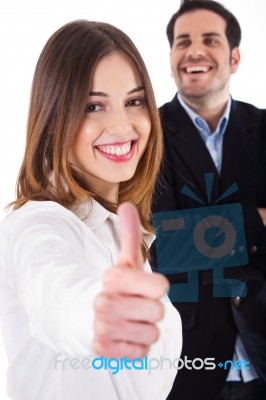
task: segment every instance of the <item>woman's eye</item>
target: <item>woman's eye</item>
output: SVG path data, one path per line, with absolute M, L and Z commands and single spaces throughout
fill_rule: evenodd
M 95 103 L 91 103 L 93 104 L 87 104 L 85 108 L 85 111 L 89 113 L 92 112 L 97 112 L 101 110 L 102 108 L 101 104 Z
M 130 106 L 137 107 L 142 105 L 145 104 L 145 99 L 143 98 L 137 98 L 129 100 L 126 104 L 126 106 Z

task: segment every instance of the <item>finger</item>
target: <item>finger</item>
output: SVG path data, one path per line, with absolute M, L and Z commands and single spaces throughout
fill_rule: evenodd
M 155 299 L 159 299 L 165 295 L 169 287 L 169 283 L 165 276 L 161 274 L 157 273 L 148 273 L 141 270 L 120 268 L 108 268 L 105 273 L 103 279 L 104 292 L 112 294 L 117 293 L 121 293 L 126 295 L 130 295 L 141 296 L 146 298 Z
M 133 321 L 121 320 L 119 325 L 111 323 L 107 321 L 97 319 L 99 320 L 95 320 L 94 326 L 95 338 L 99 341 L 108 342 L 109 340 L 115 342 L 120 341 L 133 343 L 138 344 L 144 346 L 149 346 L 157 341 L 159 337 L 160 332 L 158 327 L 154 324 L 150 324 L 141 322 Z
M 126 355 L 128 359 L 142 358 L 148 353 L 149 347 L 144 345 L 133 343 L 123 341 L 119 341 L 103 340 L 99 338 L 95 338 L 92 345 L 93 348 L 96 353 L 107 358 L 111 358 L 113 357 L 118 358 L 122 358 Z
M 135 321 L 149 323 L 156 323 L 162 319 L 164 315 L 164 307 L 161 301 L 138 296 L 127 296 L 117 293 L 114 296 L 106 293 L 100 293 L 95 299 L 94 304 L 96 313 L 99 318 L 109 323 L 114 322 L 118 327 L 122 319 L 130 321 Z
M 140 268 L 141 264 L 141 237 L 140 222 L 137 210 L 133 204 L 129 203 L 122 203 L 118 208 L 118 214 L 120 222 L 120 240 L 121 246 L 120 253 L 118 261 L 119 266 L 126 266 L 132 268 Z

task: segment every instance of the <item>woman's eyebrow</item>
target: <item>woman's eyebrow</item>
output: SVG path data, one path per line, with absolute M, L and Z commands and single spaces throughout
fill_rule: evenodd
M 107 93 L 99 91 L 93 91 L 89 93 L 89 96 L 93 96 L 106 97 L 110 97 Z M 139 86 L 139 87 L 134 88 L 126 93 L 129 95 L 130 94 L 144 90 L 144 87 L 143 86 Z
M 89 96 L 97 96 L 104 97 L 108 97 L 110 96 L 106 93 L 102 92 L 91 92 L 90 91 Z
M 144 90 L 144 87 L 142 86 L 138 86 L 140 87 L 137 87 L 133 89 L 126 93 L 129 94 L 130 94 Z

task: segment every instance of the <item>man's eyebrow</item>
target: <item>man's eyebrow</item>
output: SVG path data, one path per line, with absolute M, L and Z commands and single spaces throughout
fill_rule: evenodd
M 221 37 L 221 35 L 219 33 L 215 32 L 207 32 L 202 34 L 203 37 L 216 36 Z
M 175 40 L 179 39 L 188 38 L 191 36 L 188 34 L 180 34 L 176 36 L 175 39 Z
M 216 36 L 221 37 L 221 35 L 219 33 L 215 32 L 207 32 L 202 34 L 203 37 Z M 185 39 L 190 38 L 190 34 L 183 33 L 185 34 L 180 34 L 175 37 L 175 40 L 181 39 Z
M 89 96 L 94 96 L 105 97 L 109 97 L 109 95 L 107 93 L 99 91 L 91 91 L 89 94 Z M 144 87 L 143 86 L 139 86 L 135 88 L 134 88 L 126 93 L 129 94 L 127 95 L 144 90 Z

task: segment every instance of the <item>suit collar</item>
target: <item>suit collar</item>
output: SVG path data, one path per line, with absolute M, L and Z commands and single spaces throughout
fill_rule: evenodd
M 177 94 L 176 93 L 171 102 L 167 103 L 159 109 L 161 113 L 165 126 L 172 132 L 178 133 L 183 131 L 187 128 L 191 128 L 192 123 L 190 118 L 185 111 L 181 105 L 177 98 Z M 243 108 L 241 102 L 238 102 L 232 99 L 231 110 L 229 115 L 230 123 L 230 130 L 235 129 L 235 130 L 248 131 L 254 128 L 258 125 L 256 120 L 251 117 Z
M 227 177 L 235 177 L 236 181 L 243 168 L 243 164 L 248 163 L 250 149 L 252 138 L 258 124 L 257 120 L 253 119 L 247 112 L 242 103 L 234 101 L 231 108 L 229 123 L 224 136 L 223 146 L 222 169 L 222 174 L 221 176 L 224 186 L 228 186 L 230 183 Z M 239 167 L 241 163 L 241 168 Z
M 198 188 L 202 188 L 203 173 L 214 173 L 215 177 L 214 180 L 216 183 L 213 188 L 213 198 L 218 198 L 218 194 L 222 190 L 224 190 L 232 184 L 232 176 L 236 182 L 240 172 L 239 165 L 247 162 L 252 136 L 257 124 L 256 120 L 247 112 L 247 108 L 240 102 L 232 101 L 228 125 L 224 136 L 221 177 L 219 177 L 209 152 L 188 115 L 180 104 L 175 94 L 171 102 L 164 105 L 160 110 L 164 129 L 164 133 L 167 137 L 165 143 L 172 148 L 171 153 L 176 153 L 184 160 L 190 171 L 185 177 L 186 180 L 194 182 Z M 175 164 L 173 155 L 173 160 L 166 160 L 167 163 Z

